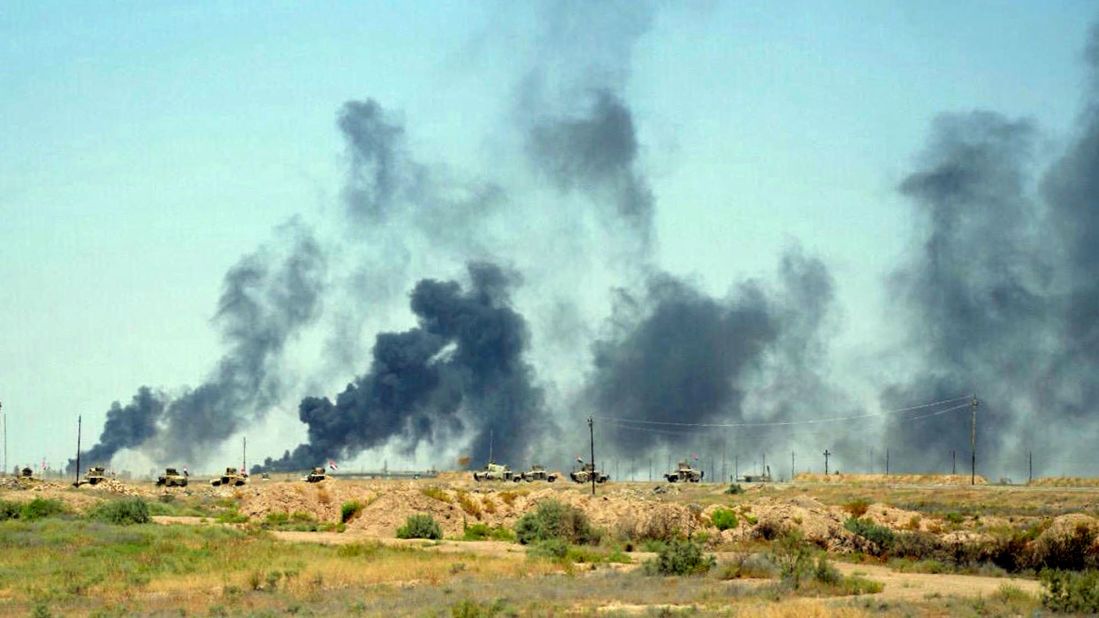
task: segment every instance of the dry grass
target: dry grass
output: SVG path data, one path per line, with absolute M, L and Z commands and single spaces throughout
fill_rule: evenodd
M 459 490 L 456 495 L 457 502 L 464 512 L 471 516 L 472 516 L 479 520 L 483 517 L 483 513 L 481 505 L 467 492 Z
M 424 487 L 419 490 L 425 496 L 441 502 L 448 503 L 452 502 L 451 498 L 444 489 L 434 485 L 432 486 Z

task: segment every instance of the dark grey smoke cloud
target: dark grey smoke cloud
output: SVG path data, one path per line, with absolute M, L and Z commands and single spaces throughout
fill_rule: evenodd
M 1028 196 L 1035 130 L 1027 121 L 1013 121 L 987 111 L 939 117 L 919 168 L 902 182 L 899 189 L 916 206 L 921 247 L 894 275 L 890 284 L 897 300 L 893 310 L 911 334 L 903 354 L 919 361 L 910 379 L 888 387 L 881 397 L 887 409 L 917 401 L 954 397 L 976 390 L 984 402 L 981 425 L 994 431 L 980 431 L 978 449 L 986 458 L 1003 457 L 1014 429 L 1021 429 L 1056 351 L 1049 346 L 1059 318 L 1058 303 L 1050 288 L 1055 256 L 1044 232 L 1041 206 Z M 969 415 L 949 414 L 921 421 L 891 423 L 886 435 L 899 463 L 910 469 L 944 469 L 953 450 L 969 456 Z
M 128 405 L 123 406 L 117 401 L 112 403 L 104 428 L 96 445 L 82 454 L 84 465 L 108 465 L 113 457 L 119 450 L 141 444 L 155 435 L 157 431 L 157 423 L 164 411 L 166 398 L 162 394 L 154 393 L 149 387 L 141 387 Z M 66 469 L 71 473 L 75 470 L 75 460 L 70 460 Z
M 593 94 L 589 111 L 577 118 L 568 117 L 538 122 L 530 129 L 527 148 L 535 167 L 542 172 L 562 191 L 581 190 L 587 192 L 600 201 L 609 201 L 614 204 L 617 214 L 629 224 L 647 246 L 650 241 L 654 201 L 646 179 L 637 169 L 638 142 L 631 111 L 617 96 L 605 89 Z
M 309 440 L 277 460 L 268 459 L 254 470 L 295 470 L 323 464 L 328 459 L 348 459 L 367 449 L 393 443 L 412 449 L 422 442 L 432 443 L 447 437 L 471 436 L 469 453 L 477 462 L 488 459 L 490 437 L 495 436 L 495 455 L 503 461 L 520 461 L 534 437 L 533 422 L 544 416 L 542 392 L 533 384 L 533 371 L 523 358 L 530 342 L 524 318 L 510 306 L 510 289 L 517 283 L 514 275 L 491 263 L 473 263 L 468 266 L 470 285 L 466 291 L 455 281 L 420 280 L 411 294 L 410 305 L 419 322 L 417 327 L 401 333 L 381 333 L 376 338 L 370 371 L 345 388 L 333 402 L 327 398 L 307 397 L 300 404 L 299 417 L 308 427 Z
M 325 256 L 310 230 L 295 220 L 282 227 L 278 233 L 287 246 L 267 247 L 244 257 L 226 273 L 214 323 L 220 329 L 226 351 L 205 383 L 174 398 L 153 394 L 148 387 L 142 387 L 129 407 L 112 408 L 100 442 L 89 451 L 105 464 L 120 448 L 142 448 L 158 461 L 173 463 L 193 463 L 239 429 L 244 421 L 255 418 L 280 399 L 284 391 L 277 365 L 287 342 L 317 317 L 325 279 Z
M 362 101 L 350 101 L 344 104 L 338 116 L 338 126 L 347 142 L 350 161 L 349 176 L 345 190 L 345 199 L 351 217 L 369 223 L 376 223 L 384 217 L 401 184 L 402 160 L 404 129 L 402 125 L 388 118 L 386 113 L 374 99 L 367 99 Z

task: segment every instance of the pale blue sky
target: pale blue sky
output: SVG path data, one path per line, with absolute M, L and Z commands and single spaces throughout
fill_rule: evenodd
M 0 287 L 0 398 L 9 417 L 11 463 L 61 459 L 70 453 L 75 416 L 83 413 L 90 436 L 97 436 L 111 400 L 128 399 L 141 384 L 171 388 L 199 382 L 220 352 L 210 324 L 223 273 L 241 255 L 269 238 L 271 229 L 297 212 L 317 221 L 337 213 L 344 162 L 334 114 L 343 101 L 371 97 L 400 113 L 418 157 L 486 175 L 518 82 L 530 61 L 537 12 L 524 3 L 325 3 L 13 2 L 0 5 Z M 634 111 L 642 143 L 642 160 L 658 199 L 659 263 L 674 272 L 694 275 L 716 294 L 740 277 L 767 274 L 792 238 L 827 261 L 839 285 L 849 350 L 873 338 L 881 311 L 880 279 L 896 263 L 907 243 L 907 210 L 892 190 L 922 146 L 930 121 L 937 113 L 984 108 L 1036 120 L 1052 150 L 1075 119 L 1085 82 L 1080 58 L 1088 26 L 1099 11 L 1094 2 L 824 2 L 674 3 L 657 10 L 650 28 L 636 44 L 624 95 Z

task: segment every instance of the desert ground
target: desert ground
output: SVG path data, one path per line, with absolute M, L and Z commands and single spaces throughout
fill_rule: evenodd
M 106 481 L 92 488 L 36 479 L 0 478 L 0 615 L 272 616 L 277 615 L 541 616 L 696 615 L 794 616 L 1029 615 L 1036 611 L 1090 611 L 1078 593 L 1095 587 L 1094 567 L 1099 565 L 1099 484 L 1085 479 L 1043 479 L 1026 486 L 971 484 L 968 476 L 894 475 L 800 476 L 792 482 L 751 484 L 611 482 L 596 488 L 567 482 L 474 482 L 467 471 L 414 480 L 365 480 L 331 477 L 319 483 L 254 479 L 242 487 L 214 487 L 197 478 L 184 488 L 156 488 L 153 483 Z M 437 534 L 410 533 L 409 518 L 437 523 Z

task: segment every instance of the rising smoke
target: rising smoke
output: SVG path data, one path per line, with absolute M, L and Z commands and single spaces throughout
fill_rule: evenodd
M 226 273 L 214 323 L 220 329 L 226 350 L 206 382 L 173 398 L 142 386 L 130 406 L 113 405 L 99 443 L 87 452 L 89 463 L 107 464 L 118 449 L 141 449 L 160 462 L 193 462 L 239 430 L 243 422 L 257 418 L 285 394 L 278 362 L 288 341 L 318 316 L 325 273 L 325 257 L 310 230 L 295 220 L 277 230 L 282 244 L 266 247 L 244 257 Z
M 467 291 L 455 281 L 421 280 L 412 291 L 410 305 L 419 326 L 404 332 L 379 334 L 375 341 L 370 371 L 350 384 L 333 402 L 327 398 L 306 397 L 299 406 L 299 419 L 308 426 L 308 441 L 277 460 L 268 459 L 254 470 L 296 470 L 324 464 L 328 459 L 349 459 L 367 449 L 394 443 L 410 451 L 423 442 L 438 446 L 443 439 L 463 437 L 471 440 L 469 454 L 478 460 L 488 460 L 491 440 L 495 441 L 495 454 L 505 461 L 516 461 L 527 455 L 528 445 L 535 439 L 534 424 L 539 418 L 541 431 L 551 427 L 544 415 L 542 393 L 533 383 L 533 371 L 523 358 L 530 342 L 525 321 L 510 304 L 510 289 L 517 283 L 516 276 L 491 263 L 471 263 L 468 268 L 470 282 Z

